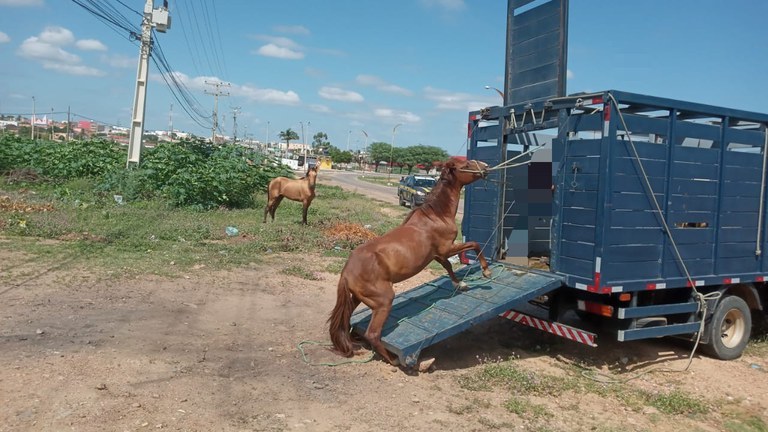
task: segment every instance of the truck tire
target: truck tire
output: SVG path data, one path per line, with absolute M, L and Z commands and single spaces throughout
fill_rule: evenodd
M 412 196 L 410 202 L 410 208 L 412 209 L 416 208 L 416 205 L 415 196 Z
M 406 201 L 403 199 L 402 194 L 398 194 L 399 204 L 400 206 L 404 206 L 406 205 Z
M 746 302 L 740 297 L 731 295 L 723 298 L 719 301 L 709 323 L 704 329 L 709 337 L 709 343 L 703 347 L 706 353 L 713 357 L 723 360 L 731 360 L 740 357 L 749 340 L 752 323 L 750 310 Z

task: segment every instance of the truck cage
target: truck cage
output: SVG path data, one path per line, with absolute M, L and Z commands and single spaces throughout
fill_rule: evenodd
M 761 253 L 766 247 L 766 156 L 768 115 L 611 90 L 603 92 L 582 94 L 507 107 L 494 107 L 470 113 L 470 158 L 482 160 L 494 165 L 537 147 L 549 146 L 552 163 L 538 162 L 532 156 L 530 165 L 494 173 L 488 182 L 468 186 L 465 199 L 464 235 L 485 245 L 484 254 L 502 260 L 516 228 L 534 220 L 533 226 L 546 235 L 546 247 L 536 249 L 535 239 L 523 255 L 551 255 L 550 270 L 564 276 L 566 285 L 593 292 L 606 293 L 742 282 L 763 282 L 768 272 L 768 258 Z M 544 140 L 535 132 L 556 130 L 557 135 Z M 548 192 L 549 197 L 531 194 L 528 190 Z M 527 187 L 520 188 L 520 177 L 529 180 Z M 524 207 L 522 211 L 508 211 L 516 206 Z M 550 168 L 551 177 L 541 172 Z

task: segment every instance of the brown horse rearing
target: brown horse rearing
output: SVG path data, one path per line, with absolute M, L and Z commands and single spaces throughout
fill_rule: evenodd
M 417 274 L 433 260 L 439 262 L 446 270 L 457 288 L 464 290 L 467 286 L 457 279 L 448 258 L 471 249 L 476 252 L 486 278 L 492 274 L 477 242 L 454 243 L 458 233 L 455 218 L 458 208 L 460 191 L 463 186 L 484 177 L 487 173 L 487 165 L 482 162 L 451 158 L 444 165 L 439 181 L 422 206 L 412 210 L 401 225 L 382 236 L 371 240 L 356 248 L 351 254 L 343 269 L 339 280 L 336 304 L 328 320 L 331 340 L 336 351 L 347 358 L 354 354 L 352 339 L 350 333 L 350 318 L 356 307 L 362 302 L 372 310 L 371 320 L 364 337 L 379 354 L 391 364 L 397 364 L 381 342 L 381 332 L 391 310 L 394 297 L 393 283 L 400 282 Z
M 302 217 L 302 223 L 307 225 L 307 212 L 309 207 L 315 196 L 315 190 L 319 166 L 315 165 L 314 167 L 310 168 L 305 176 L 299 179 L 291 179 L 284 177 L 279 177 L 275 178 L 269 183 L 268 190 L 268 202 L 264 212 L 264 223 L 267 223 L 267 214 L 271 215 L 272 220 L 274 221 L 276 210 L 283 198 L 301 202 L 303 206 Z

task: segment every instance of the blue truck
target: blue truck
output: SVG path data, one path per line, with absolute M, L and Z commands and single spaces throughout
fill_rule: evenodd
M 468 265 L 456 273 L 471 285 L 467 292 L 456 291 L 445 276 L 397 296 L 382 341 L 406 365 L 415 365 L 422 349 L 488 319 L 501 316 L 574 341 L 596 346 L 597 334 L 560 321 L 572 311 L 585 320 L 598 321 L 600 330 L 624 341 L 671 336 L 699 339 L 707 353 L 719 359 L 739 358 L 750 337 L 752 322 L 764 316 L 768 293 L 765 282 L 768 277 L 766 181 L 768 114 L 764 114 L 611 90 L 589 94 L 579 94 L 516 106 L 492 107 L 469 114 L 471 137 L 467 156 L 493 166 L 516 157 L 525 162 L 514 168 L 494 171 L 487 180 L 466 187 L 462 234 L 483 244 L 483 254 L 493 260 L 491 279 L 481 278 L 477 264 Z M 549 269 L 537 269 L 508 260 L 508 246 L 519 220 L 531 217 L 516 210 L 515 202 L 533 189 L 516 187 L 521 178 L 532 179 L 532 148 L 552 151 L 552 184 L 541 188 L 552 198 L 535 211 L 536 200 L 528 200 L 528 214 L 536 213 L 550 245 L 548 251 L 541 251 L 534 240 L 527 255 L 549 263 Z M 544 130 L 557 130 L 557 135 L 534 144 L 510 144 L 512 137 Z M 371 314 L 364 308 L 353 315 L 353 329 L 363 334 Z M 532 301 L 547 308 L 546 317 L 526 313 L 525 306 Z
M 580 343 L 596 347 L 598 334 L 624 341 L 673 336 L 694 340 L 707 353 L 722 360 L 740 357 L 751 335 L 752 323 L 765 318 L 768 301 L 767 210 L 768 114 L 615 90 L 566 95 L 565 88 L 569 0 L 508 0 L 506 71 L 502 105 L 469 112 L 467 157 L 503 168 L 466 187 L 461 235 L 482 245 L 483 256 L 491 260 L 492 278 L 483 278 L 471 255 L 456 275 L 470 286 L 466 291 L 456 291 L 447 275 L 396 296 L 381 340 L 405 365 L 415 365 L 422 350 L 474 325 L 499 316 Z M 370 319 L 370 311 L 362 308 L 352 317 L 353 330 L 363 335 Z

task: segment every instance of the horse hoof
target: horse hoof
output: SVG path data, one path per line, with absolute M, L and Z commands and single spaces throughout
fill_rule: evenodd
M 420 362 L 418 367 L 418 371 L 424 373 L 424 372 L 428 372 L 432 367 L 436 360 L 435 358 L 430 358 L 428 359 Z
M 455 283 L 453 284 L 455 288 L 456 289 L 460 291 L 465 291 L 468 289 L 468 285 L 465 282 L 461 281 L 457 283 Z
M 492 271 L 489 269 L 484 269 L 482 273 L 485 278 L 491 278 L 492 274 Z
M 400 365 L 399 358 L 395 358 L 389 361 L 392 366 L 399 367 Z

